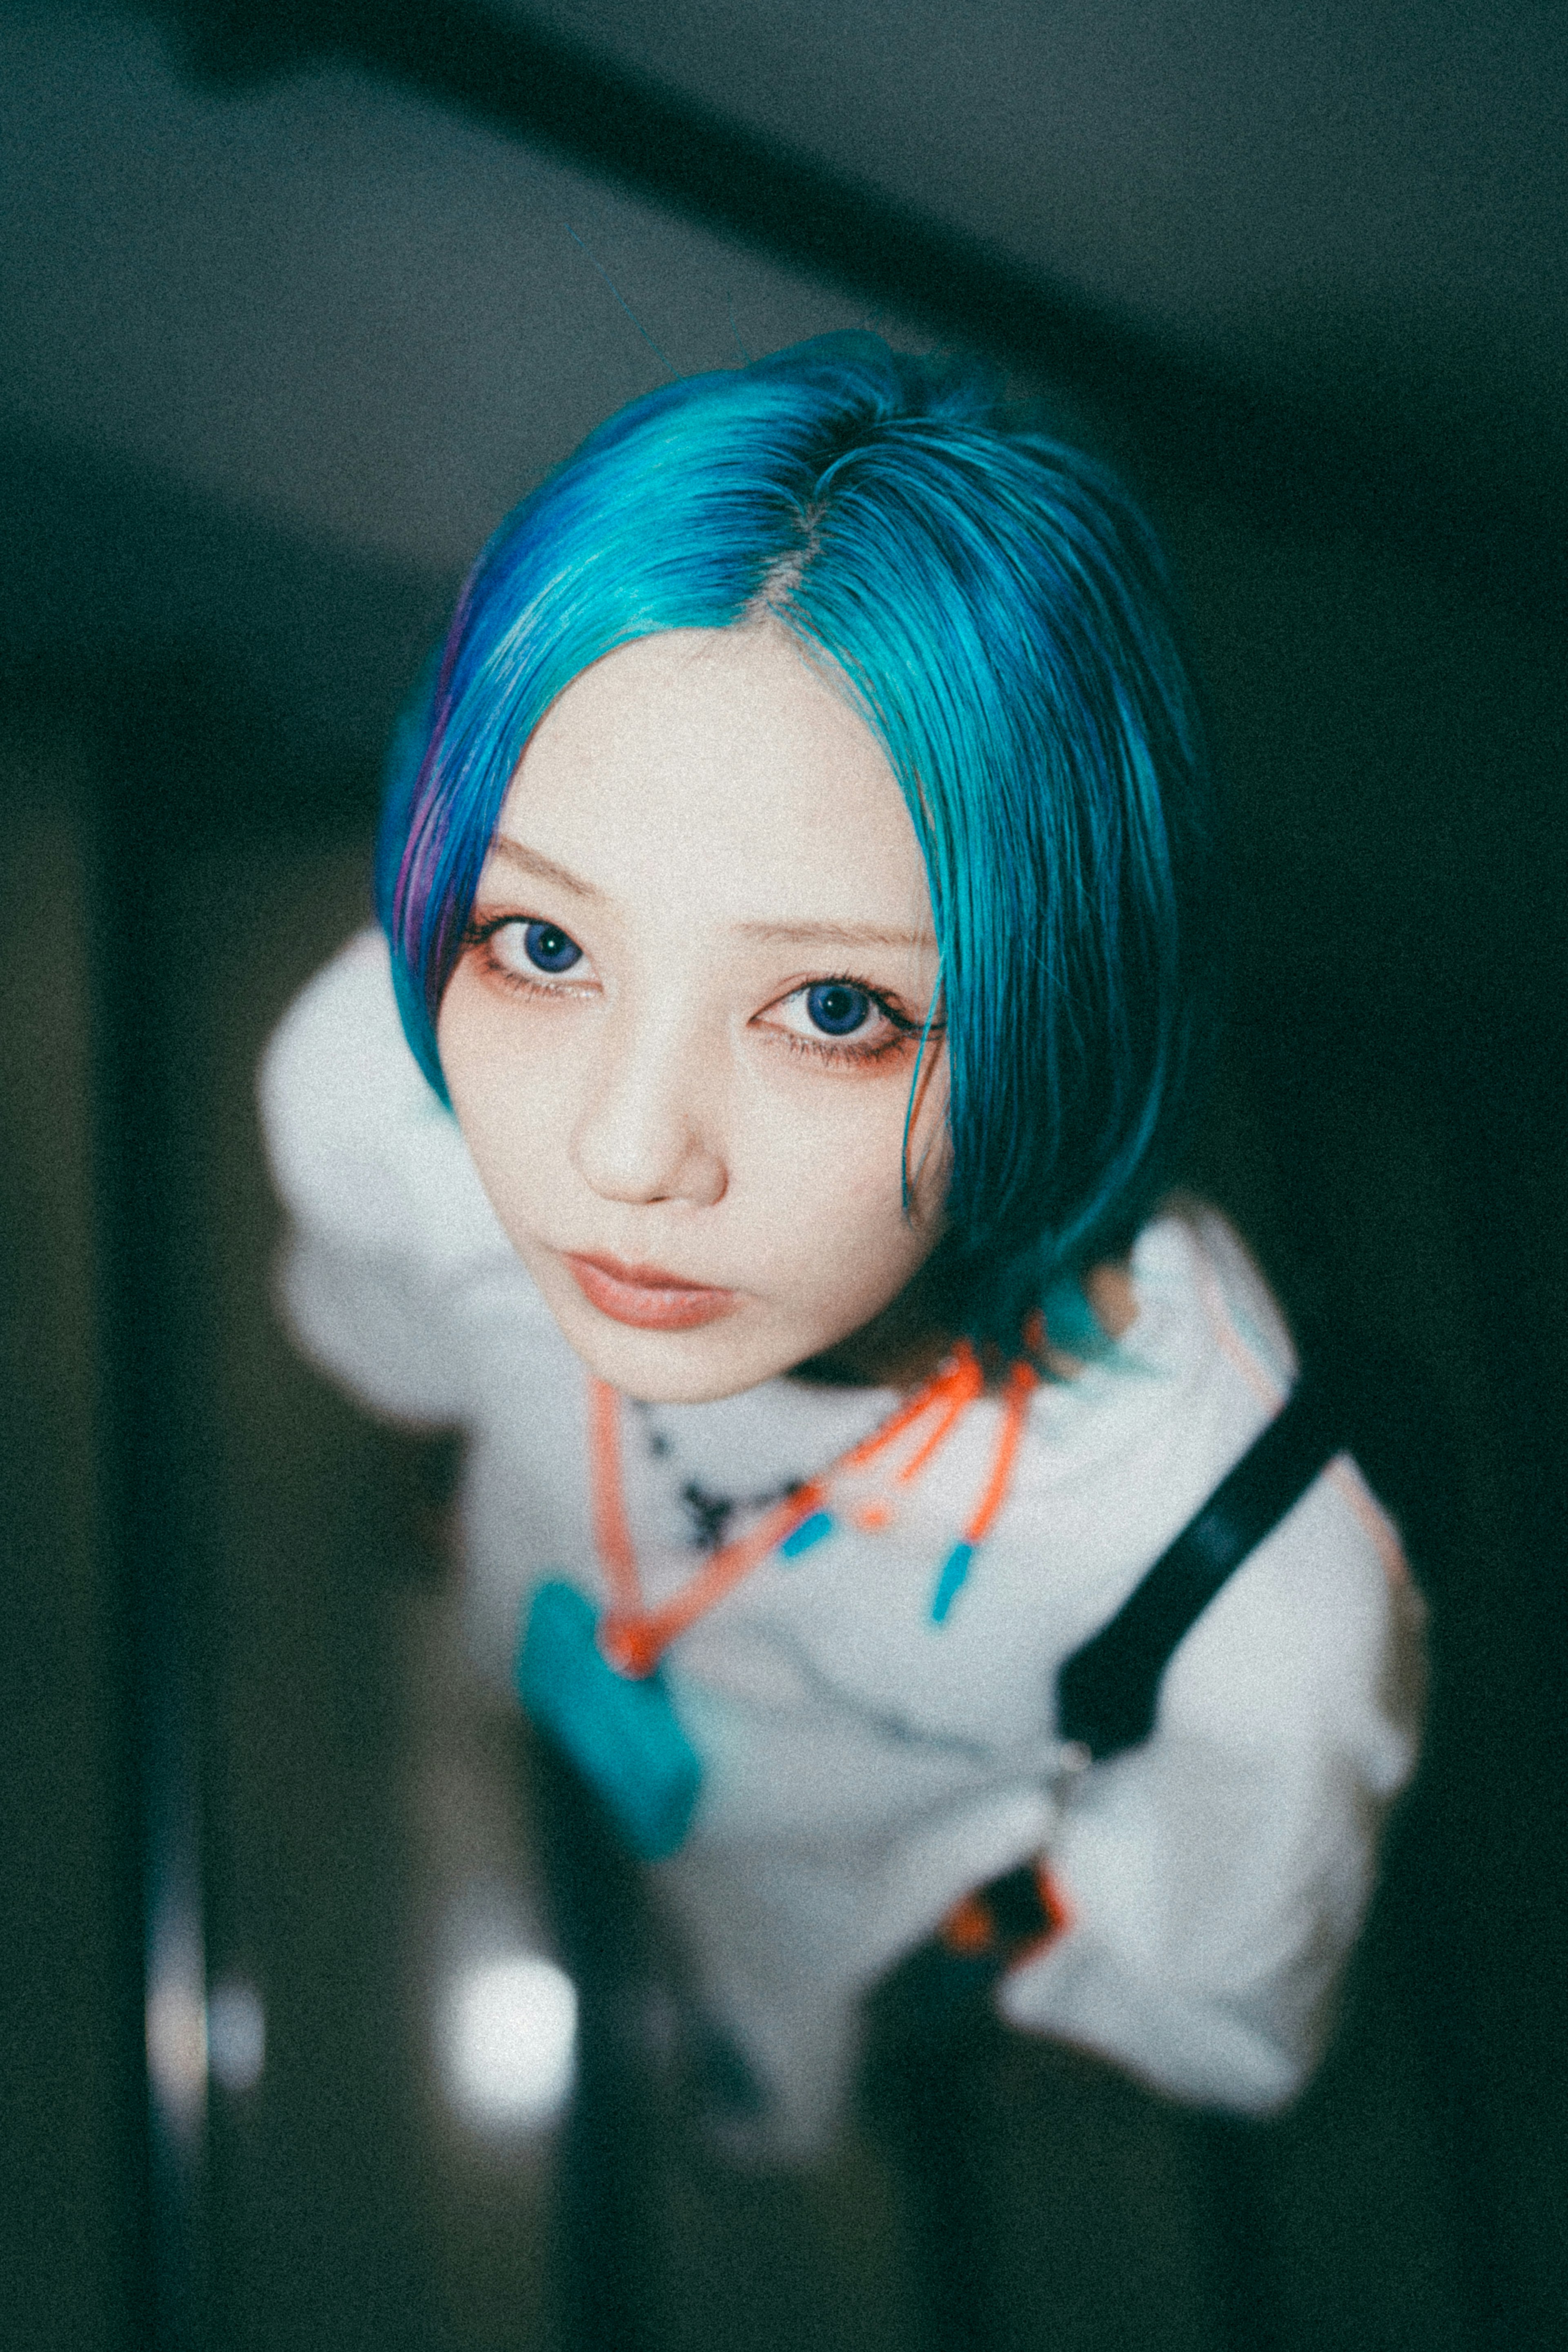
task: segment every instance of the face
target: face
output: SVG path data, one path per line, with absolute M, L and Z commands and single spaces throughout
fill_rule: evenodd
M 581 675 L 554 703 L 530 742 L 507 796 L 437 1026 L 438 1045 L 455 1112 L 500 1219 L 579 1356 L 605 1381 L 647 1401 L 691 1402 L 731 1394 L 792 1368 L 856 1335 L 903 1291 L 936 1244 L 949 1167 L 944 1051 L 937 1026 L 919 1053 L 939 973 L 923 862 L 900 790 L 870 730 L 782 631 L 771 624 L 741 630 L 669 632 L 619 649 Z M 900 1190 L 912 1083 L 909 1212 Z

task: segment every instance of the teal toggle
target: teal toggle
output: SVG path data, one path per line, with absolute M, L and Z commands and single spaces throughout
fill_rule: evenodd
M 833 1533 L 837 1523 L 829 1512 L 819 1510 L 805 1518 L 778 1546 L 779 1556 L 792 1560 L 812 1549 Z
M 931 1616 L 932 1622 L 940 1625 L 945 1622 L 953 1601 L 967 1578 L 975 1549 L 974 1544 L 962 1540 L 952 1550 L 943 1564 L 931 1602 Z

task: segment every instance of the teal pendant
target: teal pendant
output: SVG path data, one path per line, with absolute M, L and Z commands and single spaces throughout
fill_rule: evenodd
M 628 1681 L 607 1662 L 596 1645 L 598 1613 L 584 1595 L 560 1579 L 543 1582 L 532 1597 L 515 1662 L 514 1683 L 525 1713 L 562 1748 L 603 1801 L 630 1850 L 644 1861 L 658 1861 L 676 1852 L 685 1839 L 701 1787 L 701 1762 L 679 1717 L 659 1674 Z

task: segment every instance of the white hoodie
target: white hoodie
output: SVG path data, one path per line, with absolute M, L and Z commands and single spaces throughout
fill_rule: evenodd
M 1331 1465 L 1235 1575 L 1182 1644 L 1164 1679 L 1152 1738 L 1063 1788 L 1053 1699 L 1060 1663 L 1100 1627 L 1277 1410 L 1294 1371 L 1289 1341 L 1262 1278 L 1223 1219 L 1195 1208 L 1150 1223 L 1131 1255 L 1138 1315 L 1110 1361 L 1036 1391 L 1005 1507 L 942 1624 L 930 1613 L 936 1573 L 984 1485 L 995 1453 L 999 1402 L 974 1402 L 884 1531 L 844 1528 L 794 1563 L 772 1556 L 674 1644 L 664 1664 L 673 1700 L 704 1762 L 704 1784 L 686 1845 L 652 1874 L 685 1939 L 708 2004 L 769 2093 L 768 2153 L 802 2157 L 829 2137 L 854 2061 L 859 1995 L 978 1884 L 1044 1852 L 1070 1916 L 1046 1949 L 1002 1981 L 999 2006 L 1012 2022 L 1098 2051 L 1175 2097 L 1254 2115 L 1276 2110 L 1300 2089 L 1322 2043 L 1331 1992 L 1369 1899 L 1380 1822 L 1414 1767 L 1419 1700 L 1421 1612 L 1394 1531 L 1347 1459 Z M 260 1084 L 273 1171 L 294 1228 L 281 1276 L 286 1311 L 304 1351 L 375 1412 L 467 1433 L 464 1516 L 468 1640 L 477 1669 L 508 1689 L 521 1607 L 546 1576 L 606 1600 L 588 1522 L 587 1380 L 495 1218 L 455 1122 L 431 1093 L 403 1040 L 380 935 L 362 935 L 310 984 L 271 1041 Z M 699 1565 L 684 1486 L 736 1498 L 735 1534 L 748 1502 L 818 1472 L 888 1415 L 894 1395 L 776 1380 L 722 1402 L 626 1412 L 626 1506 L 647 1601 L 666 1599 Z

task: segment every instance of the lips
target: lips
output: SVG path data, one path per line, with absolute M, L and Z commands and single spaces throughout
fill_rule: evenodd
M 602 1313 L 619 1323 L 645 1329 L 680 1330 L 698 1328 L 732 1313 L 741 1305 L 741 1295 L 735 1291 L 693 1283 L 660 1268 L 626 1265 L 611 1258 L 567 1254 L 563 1260 L 584 1297 Z

